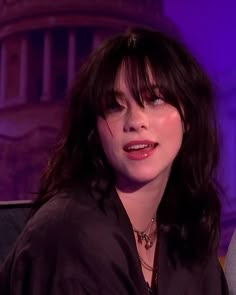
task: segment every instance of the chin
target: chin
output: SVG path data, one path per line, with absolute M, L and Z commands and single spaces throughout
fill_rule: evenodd
M 146 184 L 157 180 L 157 179 L 166 181 L 165 180 L 169 177 L 170 170 L 170 166 L 166 166 L 168 167 L 163 167 L 163 169 L 141 169 L 138 171 L 132 171 L 132 173 L 130 173 L 128 177 L 134 181 L 138 183 Z
M 128 180 L 129 178 L 130 182 L 136 183 L 139 184 L 143 184 L 143 185 L 151 182 L 158 178 L 158 175 L 156 174 L 140 174 L 136 173 L 135 175 L 129 175 Z

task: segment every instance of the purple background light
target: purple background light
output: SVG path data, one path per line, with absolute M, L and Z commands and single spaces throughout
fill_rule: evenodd
M 196 1 L 190 0 L 163 0 L 164 14 L 172 20 L 176 24 L 180 31 L 185 42 L 203 65 L 210 75 L 216 87 L 217 97 L 217 109 L 219 121 L 221 138 L 221 161 L 219 171 L 219 180 L 223 187 L 225 194 L 222 198 L 223 210 L 222 233 L 222 254 L 227 248 L 227 244 L 236 226 L 236 16 L 236 0 L 200 0 Z
M 45 164 L 50 148 L 54 142 L 61 120 L 61 116 L 64 94 L 87 52 L 93 49 L 105 38 L 116 32 L 133 25 L 164 26 L 173 29 L 172 22 L 176 25 L 184 41 L 210 74 L 216 87 L 217 97 L 217 111 L 220 125 L 222 158 L 219 169 L 219 179 L 225 191 L 225 196 L 222 200 L 223 205 L 222 240 L 221 251 L 225 252 L 230 238 L 236 225 L 236 16 L 236 0 L 230 0 L 165 0 L 161 1 L 157 0 L 120 0 L 114 2 L 110 0 L 66 0 L 18 0 L 0 2 L 0 170 L 1 174 L 0 183 L 0 200 L 16 200 L 31 199 L 33 195 L 27 193 L 37 190 L 39 175 Z
M 221 75 L 228 71 L 236 70 L 236 16 L 236 4 L 235 0 L 206 0 L 200 0 L 196 1 L 190 0 L 164 0 L 164 14 L 174 21 L 182 33 L 183 38 L 210 72 L 217 75 Z

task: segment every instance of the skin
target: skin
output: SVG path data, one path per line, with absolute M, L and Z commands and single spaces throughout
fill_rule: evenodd
M 171 105 L 167 103 L 161 98 L 147 99 L 144 104 L 144 108 L 140 107 L 131 94 L 126 82 L 125 69 L 121 67 L 115 83 L 115 87 L 121 107 L 113 109 L 107 113 L 106 118 L 99 117 L 97 120 L 97 128 L 101 143 L 107 158 L 116 173 L 116 188 L 119 196 L 125 208 L 133 226 L 140 231 L 146 229 L 156 212 L 166 186 L 173 162 L 181 147 L 183 136 L 183 126 L 180 115 L 177 109 Z M 123 148 L 126 144 L 137 140 L 142 142 L 146 140 L 150 141 L 156 144 L 155 148 L 147 149 L 147 153 L 140 151 L 142 158 L 137 160 L 129 157 L 133 154 L 139 154 L 139 152 L 128 152 Z M 137 252 L 151 265 L 153 265 L 155 247 L 146 250 L 143 244 L 138 243 L 136 236 Z M 144 277 L 151 284 L 151 273 L 143 269 Z M 152 84 L 155 85 L 153 77 L 149 73 L 149 78 Z M 157 96 L 161 97 L 156 88 Z

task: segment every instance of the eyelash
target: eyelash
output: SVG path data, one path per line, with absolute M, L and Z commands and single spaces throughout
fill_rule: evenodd
M 164 101 L 162 97 L 157 96 L 153 96 L 145 99 L 145 104 L 151 105 L 155 106 L 164 103 Z M 108 107 L 107 108 L 107 114 L 110 114 L 122 111 L 127 106 L 122 105 L 117 102 L 112 105 Z

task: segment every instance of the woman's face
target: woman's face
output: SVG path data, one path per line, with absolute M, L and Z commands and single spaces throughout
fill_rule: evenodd
M 122 67 L 116 80 L 115 87 L 115 91 L 120 106 L 117 106 L 108 110 L 105 119 L 98 116 L 97 123 L 98 132 L 103 149 L 107 158 L 116 173 L 117 185 L 122 185 L 122 183 L 139 184 L 144 184 L 161 180 L 165 181 L 168 179 L 172 164 L 181 147 L 183 135 L 183 126 L 180 115 L 176 108 L 159 98 L 147 96 L 144 102 L 144 107 L 139 106 L 130 92 L 126 82 L 124 69 Z M 159 97 L 158 88 L 155 91 Z M 153 81 L 150 73 L 150 80 Z

